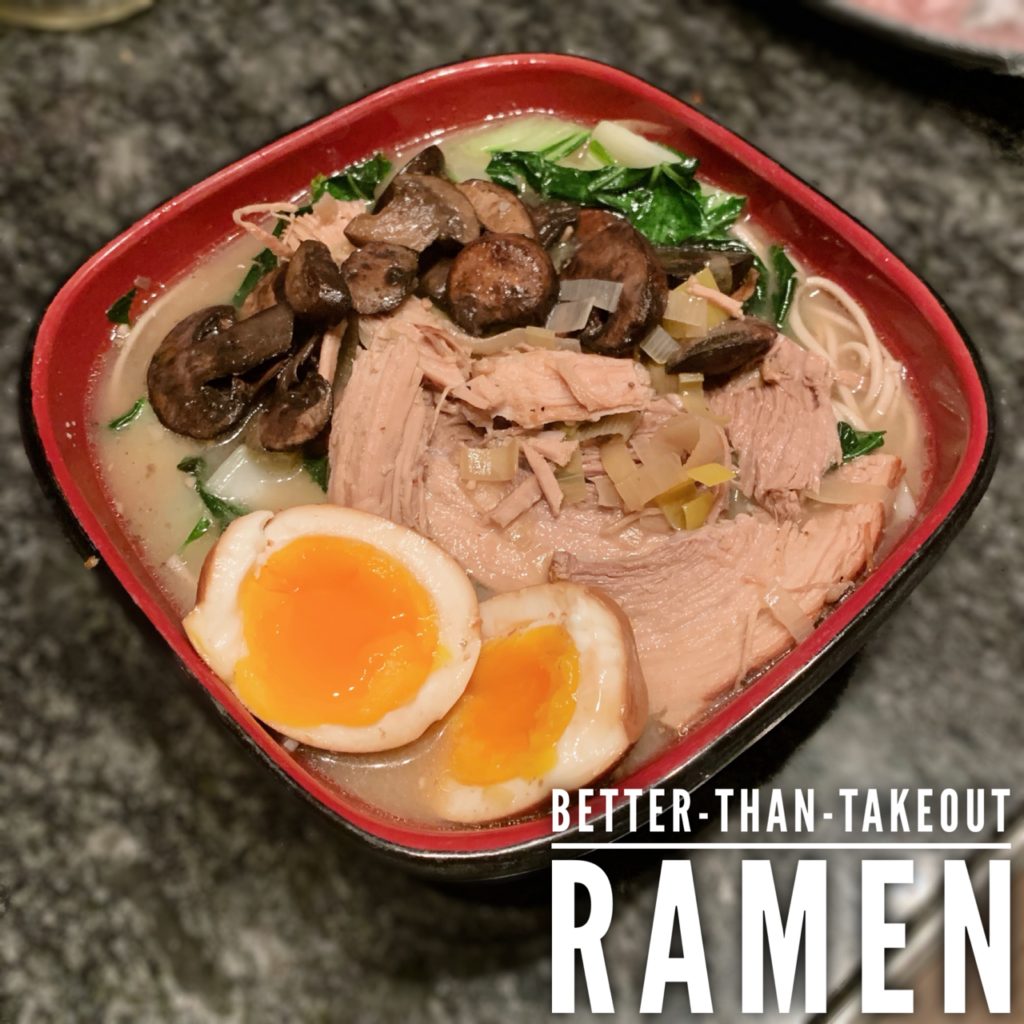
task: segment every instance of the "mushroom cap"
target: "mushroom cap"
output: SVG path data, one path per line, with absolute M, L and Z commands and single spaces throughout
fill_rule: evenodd
M 319 372 L 311 357 L 321 339 L 314 336 L 286 364 L 277 376 L 274 391 L 260 419 L 258 432 L 261 444 L 270 451 L 286 451 L 295 450 L 318 436 L 327 424 L 333 411 L 331 384 Z
M 737 290 L 754 264 L 754 254 L 749 251 L 713 249 L 695 246 L 655 247 L 658 261 L 669 277 L 683 281 L 707 267 L 711 270 L 717 285 L 723 293 L 730 294 Z
M 207 307 L 185 318 L 171 330 L 154 353 L 147 371 L 147 383 L 150 402 L 160 422 L 176 433 L 204 440 L 219 436 L 239 422 L 251 406 L 261 388 L 278 367 L 271 362 L 284 356 L 291 347 L 295 316 L 288 304 L 278 303 L 244 320 L 236 321 L 234 308 L 227 305 Z M 261 375 L 257 373 L 265 364 L 269 369 Z M 258 379 L 250 380 L 255 370 Z
M 482 226 L 490 232 L 519 234 L 532 239 L 537 237 L 533 223 L 526 207 L 516 194 L 498 184 L 480 179 L 469 179 L 456 186 L 470 201 Z
M 420 273 L 416 294 L 422 297 L 428 298 L 436 305 L 442 308 L 447 309 L 447 283 L 453 261 L 452 257 L 442 257 Z
M 447 280 L 447 299 L 449 313 L 457 325 L 477 336 L 495 327 L 519 327 L 543 324 L 558 297 L 558 278 L 550 258 L 540 244 L 519 234 L 486 234 L 462 249 L 453 261 Z
M 361 247 L 372 241 L 389 242 L 421 252 L 436 240 L 449 240 L 464 246 L 480 235 L 480 224 L 471 202 L 449 181 L 432 175 L 401 173 L 391 182 L 392 198 L 378 213 L 357 215 L 346 227 L 345 234 L 354 245 Z
M 446 170 L 446 161 L 443 151 L 436 145 L 430 145 L 418 153 L 403 166 L 397 174 L 417 174 L 444 177 Z M 380 212 L 394 197 L 393 178 L 378 198 L 376 203 L 374 212 Z
M 706 376 L 722 376 L 731 374 L 765 355 L 771 347 L 778 333 L 774 326 L 757 317 L 747 316 L 740 320 L 732 319 L 725 321 L 688 346 L 683 354 L 665 368 L 670 373 L 702 373 Z
M 575 228 L 579 221 L 581 208 L 565 200 L 547 200 L 527 209 L 535 230 L 536 236 L 542 245 L 547 248 L 559 242 L 567 227 Z
M 301 319 L 327 324 L 340 322 L 350 308 L 351 302 L 346 282 L 327 245 L 319 240 L 308 239 L 303 241 L 286 266 L 284 282 L 284 295 L 288 303 Z
M 341 272 L 352 300 L 352 306 L 357 313 L 365 315 L 383 314 L 393 311 L 415 287 L 417 282 L 418 257 L 416 252 L 403 246 L 387 242 L 370 242 L 351 254 L 342 265 Z
M 576 235 L 578 250 L 561 274 L 563 279 L 596 279 L 622 283 L 623 289 L 616 309 L 604 319 L 596 309 L 579 337 L 582 348 L 600 354 L 617 356 L 631 355 L 634 349 L 660 321 L 666 308 L 668 293 L 667 278 L 650 243 L 623 218 L 604 210 L 588 208 L 581 210 Z

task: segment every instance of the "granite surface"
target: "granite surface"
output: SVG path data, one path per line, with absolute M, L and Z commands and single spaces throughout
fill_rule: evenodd
M 158 0 L 152 10 L 125 23 L 81 35 L 46 35 L 0 28 L 0 776 L 0 1020 L 7 1022 L 519 1022 L 547 1018 L 550 971 L 546 882 L 489 891 L 453 891 L 419 881 L 371 859 L 278 788 L 203 711 L 100 573 L 88 573 L 63 539 L 23 455 L 15 413 L 19 364 L 33 325 L 62 281 L 92 252 L 155 205 L 252 149 L 377 87 L 446 61 L 502 51 L 555 49 L 606 60 L 696 104 L 805 177 L 880 234 L 943 295 L 982 350 L 996 390 L 1004 430 L 1002 463 L 975 517 L 929 577 L 848 669 L 735 769 L 733 779 L 833 790 L 841 785 L 1017 786 L 1024 776 L 1022 650 L 1024 453 L 1020 408 L 1024 366 L 1024 82 L 962 70 L 830 26 L 795 7 L 765 14 L 761 5 L 653 0 L 575 4 L 301 0 Z M 657 877 L 657 863 L 616 861 L 616 915 L 606 943 L 619 1019 L 636 1019 Z M 695 862 L 718 1020 L 738 1019 L 738 855 L 702 854 Z M 856 966 L 855 864 L 834 861 L 830 976 L 834 984 Z M 937 866 L 921 860 L 917 894 L 934 885 Z M 683 1017 L 685 1001 L 672 996 L 666 1008 Z M 778 855 L 778 873 L 792 875 L 792 860 Z

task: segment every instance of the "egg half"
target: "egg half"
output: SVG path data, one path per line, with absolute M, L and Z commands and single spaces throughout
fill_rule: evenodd
M 499 595 L 480 604 L 483 645 L 470 684 L 446 721 L 438 752 L 439 762 L 434 804 L 438 813 L 452 822 L 485 822 L 514 815 L 541 802 L 554 788 L 577 789 L 609 770 L 638 738 L 647 719 L 647 695 L 629 621 L 616 603 L 598 590 L 570 583 L 555 583 Z
M 416 532 L 368 513 L 332 505 L 295 506 L 278 513 L 254 512 L 231 523 L 205 560 L 195 607 L 184 620 L 185 630 L 199 654 L 256 717 L 281 733 L 303 743 L 333 751 L 368 752 L 390 749 L 413 741 L 451 709 L 467 686 L 481 647 L 478 601 L 467 575 L 447 553 Z

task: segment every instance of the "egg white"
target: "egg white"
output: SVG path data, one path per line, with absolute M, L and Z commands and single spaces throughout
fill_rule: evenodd
M 608 596 L 595 589 L 571 583 L 544 584 L 492 597 L 480 605 L 483 641 L 538 626 L 563 624 L 579 651 L 579 670 L 574 713 L 556 745 L 556 764 L 540 778 L 519 777 L 487 786 L 463 785 L 442 768 L 433 801 L 437 812 L 449 820 L 466 823 L 491 821 L 525 811 L 547 797 L 554 788 L 577 789 L 609 770 L 639 737 L 647 718 L 647 697 L 631 627 L 623 612 Z
M 262 510 L 232 521 L 207 557 L 200 580 L 196 606 L 182 622 L 193 645 L 213 671 L 237 692 L 236 665 L 248 652 L 238 598 L 240 586 L 251 570 L 258 570 L 272 554 L 294 540 L 307 536 L 336 536 L 365 542 L 395 559 L 407 569 L 432 597 L 436 611 L 439 643 L 451 656 L 429 674 L 410 702 L 387 712 L 376 722 L 362 727 L 329 723 L 303 728 L 265 719 L 268 726 L 304 744 L 338 752 L 374 752 L 401 746 L 418 738 L 430 724 L 444 717 L 462 694 L 472 674 L 481 647 L 479 605 L 471 582 L 455 561 L 439 547 L 412 530 L 366 512 L 327 504 L 292 507 L 276 514 Z

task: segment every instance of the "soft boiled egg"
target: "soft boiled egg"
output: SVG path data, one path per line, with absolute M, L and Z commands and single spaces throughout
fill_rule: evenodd
M 205 560 L 196 605 L 183 624 L 196 650 L 253 714 L 275 730 L 303 743 L 333 751 L 362 752 L 386 750 L 411 742 L 449 711 L 467 687 L 480 650 L 479 606 L 469 578 L 448 554 L 418 533 L 372 514 L 332 505 L 295 506 L 278 513 L 254 512 L 231 523 Z
M 486 822 L 519 813 L 542 801 L 554 788 L 577 789 L 610 769 L 639 737 L 647 718 L 647 695 L 628 618 L 611 599 L 599 591 L 569 582 L 537 586 L 493 597 L 480 605 L 483 645 L 470 684 L 447 720 L 439 744 L 435 807 L 444 818 L 460 822 Z

